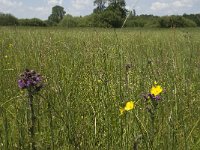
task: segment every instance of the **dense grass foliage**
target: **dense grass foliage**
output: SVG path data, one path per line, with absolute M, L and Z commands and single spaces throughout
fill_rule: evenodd
M 25 68 L 33 69 L 43 75 L 45 80 L 45 86 L 39 94 L 34 97 L 34 106 L 36 118 L 36 136 L 35 141 L 37 149 L 65 149 L 63 150 L 84 149 L 93 150 L 97 149 L 120 150 L 128 150 L 138 147 L 138 149 L 200 149 L 200 103 L 199 99 L 200 95 L 200 40 L 199 42 L 200 34 L 199 29 L 179 29 L 159 30 L 137 29 L 133 30 L 125 29 L 121 30 L 85 29 L 75 29 L 71 30 L 47 28 L 8 28 L 0 27 L 0 128 L 0 149 L 30 149 L 29 123 L 28 119 L 30 115 L 26 91 L 18 89 L 17 80 Z M 152 85 L 155 80 L 161 85 L 164 90 L 161 96 L 162 100 L 159 101 L 154 118 L 154 124 L 152 124 L 151 115 L 148 111 L 143 95 L 149 92 Z M 131 110 L 120 116 L 119 107 L 131 100 L 135 101 L 135 109 Z

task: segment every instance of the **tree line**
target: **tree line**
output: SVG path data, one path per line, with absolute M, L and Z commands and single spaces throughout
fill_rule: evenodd
M 19 19 L 15 17 L 11 14 L 0 13 L 0 26 L 11 26 L 13 25 L 18 26 L 51 26 L 74 27 L 94 27 L 115 28 L 119 28 L 123 26 L 126 27 L 159 27 L 163 28 L 180 27 L 200 27 L 200 14 L 185 14 L 181 15 L 161 16 L 147 15 L 143 14 L 141 15 L 137 15 L 135 10 L 129 11 L 125 8 L 126 4 L 125 0 L 94 0 L 95 9 L 93 11 L 90 15 L 84 16 L 75 17 L 71 15 L 66 13 L 63 7 L 57 5 L 52 8 L 52 12 L 49 16 L 47 20 L 42 20 L 37 18 L 27 19 Z

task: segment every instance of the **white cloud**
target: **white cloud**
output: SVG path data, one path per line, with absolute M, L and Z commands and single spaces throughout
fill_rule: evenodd
M 80 9 L 86 8 L 87 7 L 91 7 L 91 4 L 93 7 L 93 0 L 72 0 L 72 5 L 74 8 L 79 10 Z
M 56 5 L 57 4 L 62 5 L 63 4 L 63 0 L 48 0 L 48 4 L 52 5 Z
M 70 5 L 66 8 L 67 13 L 71 14 L 75 16 L 77 16 L 89 14 L 88 12 L 90 12 L 91 13 L 94 8 L 94 0 L 71 0 L 71 1 Z
M 45 6 L 33 7 L 31 6 L 26 8 L 22 11 L 29 12 L 31 12 L 32 17 L 41 18 L 45 18 L 51 14 L 51 7 Z M 28 18 L 30 14 L 27 14 L 27 16 Z
M 18 6 L 22 6 L 23 3 L 20 1 L 16 2 L 18 1 L 8 0 L 0 0 L 0 5 L 4 7 L 9 7 Z
M 133 9 L 129 6 L 126 6 L 127 11 L 128 10 L 129 10 Z
M 146 11 L 145 13 L 147 14 L 152 14 L 161 16 L 168 15 L 181 15 L 185 13 L 190 14 L 194 14 L 199 13 L 199 7 L 197 6 L 200 6 L 200 0 L 154 0 L 156 1 L 152 1 L 149 6 L 151 7 L 146 7 L 146 9 L 142 8 L 142 12 L 141 10 L 140 12 L 144 13 L 144 11 Z
M 178 0 L 173 2 L 172 1 L 172 6 L 176 8 L 187 7 L 192 7 L 193 3 L 193 1 L 191 0 Z
M 167 3 L 161 2 L 154 2 L 153 4 L 152 2 L 151 9 L 151 10 L 158 11 L 156 10 L 161 10 L 169 8 L 171 6 Z
M 171 4 L 175 7 L 184 7 L 185 5 L 179 1 L 175 1 Z
M 176 10 L 177 12 L 177 9 L 185 8 L 189 8 L 193 6 L 197 0 L 177 0 L 175 1 L 162 2 L 156 1 L 158 2 L 153 2 L 150 8 L 151 8 L 151 10 L 155 11 L 171 9 L 169 10 Z
M 15 14 L 13 13 L 16 8 L 20 8 L 23 7 L 23 3 L 21 1 L 9 0 L 0 0 L 0 12 L 7 13 Z
M 48 11 L 49 13 L 50 8 L 48 7 L 28 7 L 29 10 L 36 12 L 40 12 L 44 13 Z

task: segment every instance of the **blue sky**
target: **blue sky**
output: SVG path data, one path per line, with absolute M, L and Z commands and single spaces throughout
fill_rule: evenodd
M 82 16 L 90 14 L 94 8 L 93 1 L 95 0 L 0 0 L 0 12 L 9 13 L 10 13 L 14 15 L 19 18 L 31 18 L 36 17 L 42 19 L 47 19 L 51 12 L 51 8 L 56 5 L 59 5 L 64 7 L 66 12 L 75 16 L 79 16 L 82 15 Z M 188 13 L 200 13 L 200 0 L 126 0 L 127 8 L 127 9 L 131 9 L 135 8 L 137 14 L 150 14 L 162 16 L 163 15 L 179 14 Z

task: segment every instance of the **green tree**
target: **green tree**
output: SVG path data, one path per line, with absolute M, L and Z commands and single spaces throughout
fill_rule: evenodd
M 125 6 L 125 1 L 123 0 L 109 0 L 109 4 L 107 8 L 105 10 L 103 15 L 105 19 L 104 19 L 108 25 L 109 24 L 112 27 L 116 28 L 121 27 L 126 17 L 127 10 L 125 8 L 126 4 Z
M 159 21 L 160 25 L 160 27 L 166 28 L 173 27 L 196 27 L 197 25 L 195 22 L 189 19 L 185 18 L 182 16 L 163 16 L 165 17 L 161 17 Z
M 77 19 L 75 18 L 71 15 L 67 14 L 68 15 L 65 15 L 63 19 L 60 21 L 59 25 L 65 27 L 69 27 L 67 28 L 72 27 L 77 27 L 78 23 Z
M 22 26 L 43 26 L 43 27 L 48 25 L 43 21 L 37 18 L 33 18 L 31 19 L 19 19 L 19 25 Z
M 56 5 L 58 6 L 54 6 L 52 9 L 52 13 L 48 18 L 49 21 L 53 23 L 59 23 L 63 18 L 66 12 L 65 12 L 63 7 Z
M 94 10 L 94 12 L 101 12 L 107 7 L 105 5 L 108 0 L 95 0 L 94 3 L 95 6 L 97 6 Z
M 97 7 L 94 11 L 93 18 L 93 26 L 104 27 L 113 27 L 117 28 L 122 26 L 123 22 L 126 17 L 127 10 L 125 9 L 126 3 L 125 5 L 125 0 L 95 0 L 94 3 L 95 5 L 96 3 Z M 105 5 L 108 1 L 108 7 L 105 7 Z
M 126 5 L 125 0 L 107 0 L 109 1 L 109 5 L 119 5 L 121 7 L 125 7 Z
M 200 26 L 200 14 L 183 14 L 183 17 L 189 19 L 193 21 L 198 25 L 196 26 Z
M 109 0 L 109 6 L 106 8 L 113 11 L 113 12 L 117 12 L 114 10 L 120 11 L 120 15 L 122 15 L 119 17 L 125 18 L 126 16 L 127 11 L 125 7 L 126 5 L 125 0 Z
M 10 14 L 8 14 L 0 13 L 0 25 L 5 26 L 18 25 L 18 19 L 12 15 Z
M 103 14 L 102 14 L 104 22 L 106 23 L 103 23 L 107 26 L 105 27 L 109 27 L 120 28 L 122 25 L 124 20 L 121 16 L 123 15 L 121 13 L 118 9 L 114 10 L 109 9 L 105 10 Z

